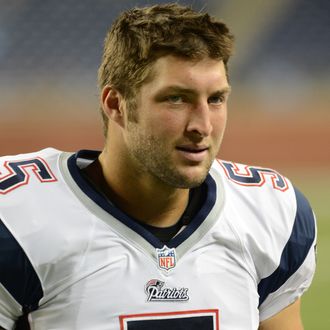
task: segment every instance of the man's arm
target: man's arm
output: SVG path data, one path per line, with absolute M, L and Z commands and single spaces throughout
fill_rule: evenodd
M 261 322 L 258 330 L 303 330 L 303 326 L 301 318 L 300 309 L 300 298 L 298 300 L 281 311 L 272 317 Z

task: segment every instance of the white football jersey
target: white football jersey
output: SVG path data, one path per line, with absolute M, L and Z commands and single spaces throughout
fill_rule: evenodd
M 204 183 L 207 193 L 204 203 L 188 225 L 181 230 L 166 246 L 145 228 L 114 205 L 85 180 L 80 168 L 86 166 L 97 157 L 97 152 L 82 151 L 76 154 L 64 153 L 51 148 L 35 153 L 0 158 L 0 325 L 6 329 L 13 329 L 15 321 L 23 313 L 29 313 L 30 328 L 37 330 L 64 329 L 119 330 L 180 330 L 257 330 L 260 321 L 269 318 L 299 298 L 311 283 L 315 267 L 316 228 L 313 213 L 307 201 L 285 177 L 270 169 L 246 166 L 224 161 L 215 161 Z

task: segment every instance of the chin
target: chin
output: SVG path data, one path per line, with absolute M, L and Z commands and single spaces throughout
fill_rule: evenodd
M 180 188 L 184 188 L 188 189 L 197 187 L 201 185 L 205 180 L 207 176 L 208 172 L 209 171 L 203 171 L 203 173 L 199 173 L 188 175 L 190 176 L 184 175 L 182 175 L 182 180 L 181 182 L 182 184 Z
M 204 164 L 202 165 L 189 167 L 182 170 L 183 177 L 184 176 L 186 176 L 188 180 L 194 181 L 203 182 L 208 174 L 211 166 L 209 163 L 207 166 Z
M 207 164 L 207 165 L 203 164 L 195 165 L 180 164 L 180 165 L 176 164 L 168 167 L 162 167 L 162 170 L 159 170 L 161 166 L 158 166 L 156 171 L 154 173 L 162 182 L 169 186 L 176 187 L 174 188 L 188 189 L 196 187 L 202 184 L 208 174 L 211 165 Z

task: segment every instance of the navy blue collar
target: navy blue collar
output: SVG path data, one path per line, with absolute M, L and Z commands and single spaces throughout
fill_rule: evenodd
M 68 158 L 68 168 L 72 177 L 81 190 L 100 207 L 134 231 L 140 235 L 156 248 L 162 248 L 164 244 L 156 237 L 145 228 L 135 219 L 130 216 L 114 205 L 100 192 L 84 177 L 81 170 L 77 164 L 78 159 L 83 159 L 91 161 L 95 160 L 98 156 L 100 151 L 82 150 Z M 168 242 L 167 246 L 171 248 L 179 246 L 184 241 L 195 232 L 209 214 L 216 202 L 216 183 L 210 174 L 208 174 L 203 184 L 205 188 L 206 195 L 203 203 L 200 208 L 193 217 L 187 227 Z

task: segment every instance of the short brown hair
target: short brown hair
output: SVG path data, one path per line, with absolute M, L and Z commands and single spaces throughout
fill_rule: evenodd
M 99 85 L 100 89 L 110 84 L 115 88 L 128 100 L 133 99 L 139 88 L 146 80 L 154 62 L 159 58 L 170 54 L 192 60 L 197 60 L 207 56 L 214 59 L 223 60 L 226 68 L 233 49 L 233 37 L 226 25 L 205 13 L 197 12 L 188 7 L 173 3 L 160 5 L 141 8 L 134 8 L 124 12 L 115 20 L 105 39 L 103 57 L 98 74 Z M 105 135 L 107 131 L 107 119 L 102 111 Z

